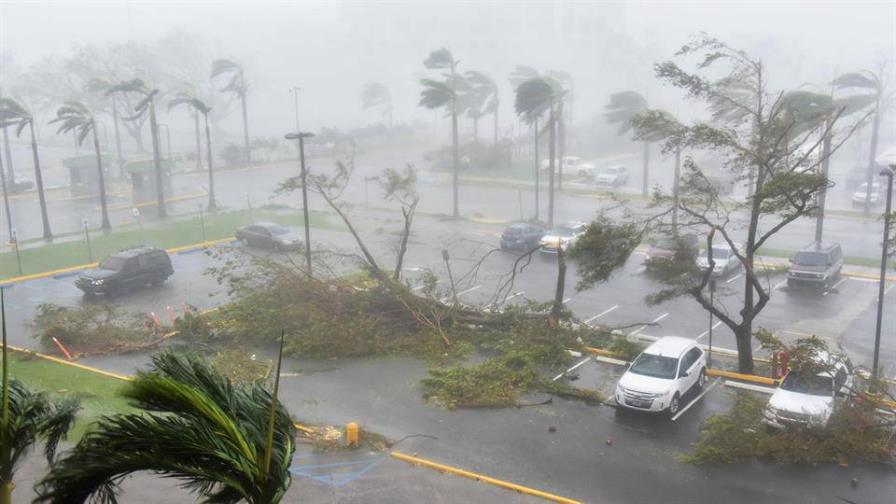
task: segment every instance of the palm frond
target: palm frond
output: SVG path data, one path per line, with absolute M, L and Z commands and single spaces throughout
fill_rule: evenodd
M 514 88 L 518 87 L 524 81 L 541 77 L 540 73 L 534 68 L 524 65 L 517 65 L 510 75 L 509 80 Z
M 620 124 L 618 134 L 624 134 L 630 132 L 632 126 L 631 121 L 634 116 L 647 108 L 647 102 L 645 98 L 637 92 L 629 90 L 611 94 L 610 101 L 606 107 L 605 117 L 608 122 Z
M 431 69 L 449 69 L 457 63 L 454 59 L 452 54 L 447 48 L 441 48 L 431 52 L 423 63 L 426 68 Z
M 869 90 L 878 93 L 880 90 L 880 83 L 876 76 L 870 73 L 853 72 L 840 75 L 832 80 L 831 84 L 835 89 L 854 88 L 859 88 Z
M 517 114 L 523 116 L 524 119 L 530 122 L 541 115 L 551 107 L 554 102 L 558 97 L 555 89 L 547 79 L 539 77 L 530 79 L 523 82 L 516 88 L 515 107 Z
M 143 80 L 135 78 L 129 81 L 124 81 L 117 84 L 109 85 L 105 91 L 105 95 L 108 96 L 118 93 L 139 93 L 144 95 L 149 94 L 150 91 L 147 85 Z
M 219 59 L 212 62 L 212 67 L 210 77 L 213 79 L 220 75 L 227 73 L 243 73 L 243 67 L 238 63 L 230 59 Z
M 421 79 L 420 83 L 425 87 L 421 92 L 421 97 L 419 105 L 430 109 L 435 109 L 444 107 L 453 102 L 457 97 L 456 93 L 448 83 L 429 79 Z

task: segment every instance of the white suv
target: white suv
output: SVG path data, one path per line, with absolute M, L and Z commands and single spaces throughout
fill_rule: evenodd
M 827 352 L 820 352 L 814 357 L 821 365 L 818 374 L 806 376 L 790 371 L 771 397 L 764 413 L 763 423 L 773 428 L 802 427 L 823 427 L 827 425 L 835 406 L 851 393 L 854 378 L 849 362 L 845 359 L 833 357 Z
M 702 388 L 706 380 L 706 362 L 704 352 L 695 344 L 694 340 L 677 337 L 663 337 L 646 348 L 631 364 L 617 383 L 615 398 L 618 405 L 627 408 L 644 411 L 657 412 L 666 412 L 673 416 L 679 410 L 681 397 L 694 387 Z

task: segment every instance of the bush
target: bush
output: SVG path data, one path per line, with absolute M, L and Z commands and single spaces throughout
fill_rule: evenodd
M 54 347 L 54 337 L 71 351 L 84 354 L 122 353 L 142 349 L 161 339 L 164 329 L 156 326 L 147 315 L 122 315 L 113 305 L 101 304 L 90 304 L 80 307 L 65 307 L 46 303 L 38 306 L 38 313 L 33 322 L 37 331 L 35 335 L 47 348 Z
M 213 369 L 233 382 L 238 383 L 250 383 L 261 382 L 267 378 L 272 368 L 271 363 L 258 361 L 244 351 L 236 349 L 227 349 L 218 353 L 211 361 Z

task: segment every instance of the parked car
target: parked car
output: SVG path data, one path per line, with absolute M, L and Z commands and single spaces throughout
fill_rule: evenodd
M 742 266 L 740 260 L 735 253 L 727 243 L 717 244 L 712 246 L 712 253 L 714 265 L 712 276 L 724 276 Z M 709 263 L 708 250 L 704 250 L 697 259 L 697 265 L 702 271 L 706 271 L 709 267 Z M 736 243 L 737 250 L 742 252 L 742 246 Z
M 869 196 L 867 183 L 861 183 L 852 195 L 852 203 L 853 207 L 864 207 L 866 200 L 868 200 L 871 206 L 876 206 L 882 202 L 884 197 L 882 185 L 874 181 L 872 184 L 870 195 Z
M 510 225 L 503 231 L 500 241 L 500 248 L 503 250 L 519 250 L 528 251 L 538 246 L 545 233 L 545 229 L 541 225 L 526 223 L 515 223 Z
M 17 175 L 15 178 L 15 182 L 9 186 L 9 191 L 12 193 L 19 193 L 29 191 L 33 189 L 35 185 L 34 181 L 27 177 Z
M 271 249 L 278 251 L 285 250 L 293 250 L 299 247 L 301 243 L 301 237 L 286 227 L 275 223 L 262 222 L 254 224 L 238 229 L 235 234 L 236 239 L 245 245 Z
M 570 222 L 555 227 L 546 233 L 540 240 L 541 248 L 541 252 L 546 253 L 558 253 L 559 250 L 567 251 L 586 230 L 586 224 L 581 222 Z
M 76 280 L 75 285 L 87 295 L 114 295 L 124 291 L 149 285 L 158 285 L 164 282 L 174 271 L 168 254 L 162 249 L 141 246 L 120 251 L 106 258 L 99 263 L 97 268 L 83 271 Z
M 676 260 L 692 260 L 698 256 L 700 248 L 698 236 L 691 234 L 674 237 L 668 237 L 660 238 L 648 248 L 644 263 L 646 267 L 651 268 L 665 262 Z
M 840 276 L 843 263 L 842 249 L 839 243 L 825 243 L 813 242 L 800 249 L 790 260 L 787 281 L 788 286 L 800 285 L 820 287 L 827 287 Z
M 846 177 L 845 182 L 845 187 L 847 191 L 855 191 L 863 183 L 867 181 L 868 166 L 855 165 L 851 168 Z M 874 171 L 875 174 L 881 170 L 878 169 Z
M 618 405 L 630 409 L 653 412 L 666 412 L 672 416 L 679 411 L 681 398 L 694 387 L 702 388 L 706 380 L 706 361 L 704 352 L 697 345 L 694 340 L 680 337 L 663 337 L 646 348 L 629 366 L 618 382 L 615 391 L 615 398 Z
M 792 427 L 826 427 L 835 407 L 851 393 L 854 380 L 853 370 L 848 360 L 843 357 L 834 356 L 824 350 L 812 357 L 820 364 L 818 374 L 807 374 L 790 371 L 770 398 L 763 415 L 763 423 L 770 427 L 780 429 Z
M 595 165 L 582 160 L 582 158 L 573 156 L 564 156 L 562 159 L 563 174 L 575 174 L 580 177 L 589 177 L 594 175 Z M 548 170 L 550 165 L 550 159 L 544 159 L 541 164 L 542 170 Z M 559 160 L 555 159 L 555 173 L 559 173 L 559 169 L 560 165 Z
M 607 166 L 603 168 L 599 168 L 594 173 L 594 183 L 598 185 L 618 187 L 617 186 L 625 185 L 628 180 L 628 171 L 623 165 L 617 165 L 613 166 Z

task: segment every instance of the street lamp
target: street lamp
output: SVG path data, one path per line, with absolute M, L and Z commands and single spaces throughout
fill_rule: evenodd
M 289 89 L 294 95 L 295 119 L 295 125 L 296 131 L 301 131 L 299 123 L 299 113 L 298 94 L 303 88 L 296 86 L 294 86 Z
M 891 164 L 890 167 L 882 170 L 878 175 L 887 177 L 887 183 L 886 188 L 887 194 L 885 211 L 884 216 L 884 228 L 881 261 L 880 266 L 879 291 L 878 296 L 874 351 L 873 356 L 872 379 L 878 378 L 878 367 L 880 342 L 882 323 L 883 301 L 885 291 L 886 271 L 886 265 L 888 250 L 889 231 L 894 171 L 896 164 Z
M 308 276 L 311 277 L 312 273 L 310 237 L 310 230 L 309 213 L 307 191 L 307 172 L 305 164 L 304 147 L 304 138 L 314 137 L 313 133 L 303 132 L 297 132 L 285 135 L 286 140 L 298 140 L 301 172 L 302 197 L 303 205 L 303 212 L 305 232 L 306 263 Z

